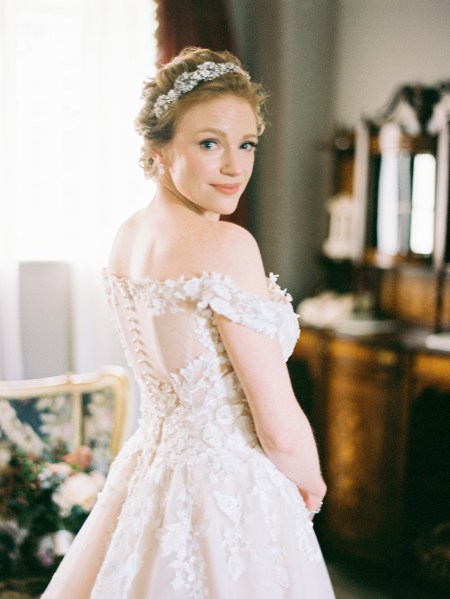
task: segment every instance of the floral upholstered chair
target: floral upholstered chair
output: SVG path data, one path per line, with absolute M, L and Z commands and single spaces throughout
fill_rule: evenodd
M 105 479 L 110 464 L 128 431 L 129 382 L 125 370 L 119 367 L 107 366 L 93 373 L 80 375 L 68 374 L 49 378 L 10 382 L 0 382 L 0 598 L 19 592 L 18 597 L 38 596 L 92 508 Z

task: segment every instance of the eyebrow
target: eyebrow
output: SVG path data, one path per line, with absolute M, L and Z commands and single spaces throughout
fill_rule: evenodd
M 196 133 L 201 134 L 212 133 L 219 136 L 224 135 L 224 132 L 220 130 L 213 128 L 204 128 Z M 258 134 L 254 132 L 243 135 L 242 138 L 245 139 L 251 137 L 258 138 Z

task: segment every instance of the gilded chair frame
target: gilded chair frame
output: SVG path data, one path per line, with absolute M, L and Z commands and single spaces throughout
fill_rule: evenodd
M 82 416 L 83 412 L 82 399 L 84 394 L 92 393 L 107 388 L 111 388 L 115 397 L 114 419 L 110 442 L 110 450 L 112 458 L 116 455 L 128 431 L 130 391 L 129 377 L 125 369 L 118 366 L 105 366 L 93 372 L 84 374 L 74 374 L 69 372 L 65 374 L 51 377 L 14 381 L 0 381 L 0 406 L 2 400 L 22 400 L 43 396 L 52 396 L 67 395 L 73 400 L 74 438 L 70 440 L 76 448 L 83 442 L 82 435 Z

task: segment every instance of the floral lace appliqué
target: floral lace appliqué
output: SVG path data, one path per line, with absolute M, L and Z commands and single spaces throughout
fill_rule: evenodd
M 210 579 L 222 571 L 227 588 L 220 589 L 220 597 L 247 597 L 247 589 L 252 589 L 252 599 L 286 599 L 303 593 L 303 587 L 292 587 L 292 564 L 304 558 L 310 566 L 322 558 L 306 509 L 294 484 L 281 474 L 265 455 L 259 443 L 247 400 L 220 338 L 215 315 L 220 315 L 265 335 L 278 338 L 286 359 L 292 351 L 299 334 L 298 319 L 292 308 L 290 296 L 277 285 L 275 274 L 268 281 L 269 298 L 264 299 L 239 288 L 230 277 L 219 273 L 203 273 L 199 276 L 158 282 L 147 279 L 134 281 L 109 275 L 103 273 L 107 293 L 121 340 L 142 392 L 140 425 L 114 461 L 94 514 L 117 514 L 107 524 L 96 560 L 100 565 L 89 599 L 142 599 L 141 589 L 146 588 L 145 596 L 168 599 L 218 599 L 218 589 Z M 163 381 L 156 375 L 150 357 L 155 338 L 151 333 L 153 320 L 168 314 L 178 318 L 188 311 L 190 331 L 200 350 L 177 370 L 168 372 Z M 64 588 L 64 580 L 59 580 L 56 574 L 56 588 Z M 287 554 L 284 544 L 287 538 L 293 553 Z M 331 597 L 326 592 L 320 599 Z

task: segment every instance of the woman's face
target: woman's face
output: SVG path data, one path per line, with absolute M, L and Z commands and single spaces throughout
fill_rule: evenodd
M 256 120 L 254 111 L 248 102 L 231 94 L 227 94 L 196 105 L 188 109 L 180 119 L 173 139 L 161 152 L 166 171 L 176 194 L 196 207 L 198 211 L 211 218 L 230 214 L 236 209 L 239 199 L 247 184 L 253 170 L 255 149 L 258 141 Z

